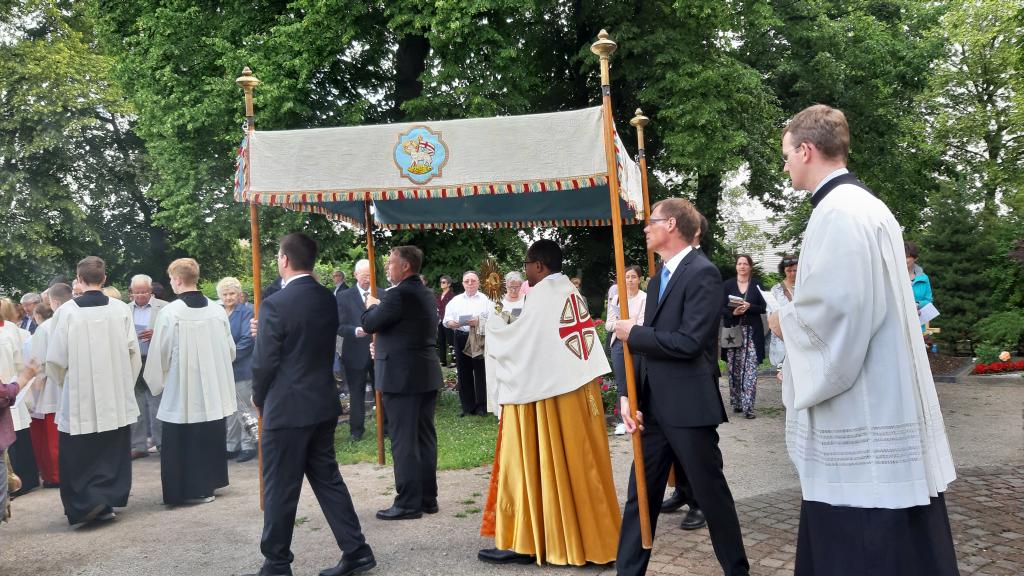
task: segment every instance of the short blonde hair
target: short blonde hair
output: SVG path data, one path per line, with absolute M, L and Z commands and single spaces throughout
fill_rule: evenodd
M 187 285 L 194 285 L 198 283 L 200 273 L 200 269 L 197 261 L 191 258 L 180 258 L 175 260 L 169 265 L 167 270 L 168 276 L 177 278 L 183 283 Z
M 107 286 L 102 289 L 102 293 L 109 297 L 109 298 L 113 298 L 118 300 L 122 300 L 121 292 L 116 288 L 112 286 Z
M 17 307 L 11 299 L 7 298 L 0 298 L 0 315 L 4 320 L 17 323 L 21 320 L 17 311 Z
M 226 277 L 217 282 L 216 289 L 217 295 L 222 298 L 223 293 L 228 290 L 234 290 L 240 293 L 242 292 L 242 286 L 239 280 L 234 277 Z

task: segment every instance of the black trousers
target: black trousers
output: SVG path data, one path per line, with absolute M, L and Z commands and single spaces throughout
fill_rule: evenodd
M 802 500 L 794 576 L 855 576 L 865 574 L 876 576 L 959 576 L 959 571 L 944 496 L 941 492 L 926 505 L 899 509 L 857 508 L 831 505 L 814 501 Z
M 13 472 L 22 480 L 22 488 L 17 493 L 13 493 L 12 497 L 18 496 L 34 489 L 40 485 L 40 474 L 34 453 L 30 430 L 29 427 L 16 432 L 16 440 L 8 449 L 8 454 Z
M 437 462 L 437 442 L 434 420 L 439 391 L 415 394 L 403 394 L 383 393 L 384 410 L 388 417 L 388 429 L 392 452 L 397 495 L 394 504 L 399 508 L 419 510 L 426 504 L 436 504 L 438 490 L 436 474 Z
M 672 465 L 675 475 L 675 485 L 674 492 L 680 496 L 684 504 L 688 506 L 691 511 L 700 508 L 693 494 L 693 490 L 686 475 L 685 471 L 677 459 L 675 459 Z
M 350 405 L 350 412 L 349 423 L 351 436 L 360 437 L 365 433 L 365 387 L 367 382 L 374 384 L 374 377 L 372 361 L 367 368 L 353 368 L 343 363 L 346 383 L 349 391 Z
M 439 323 L 437 327 L 437 335 L 436 339 L 439 359 L 442 365 L 447 365 L 448 361 L 448 351 L 454 342 L 454 334 L 453 330 Z
M 706 517 L 713 548 L 726 576 L 745 575 L 749 573 L 749 563 L 746 556 L 734 502 L 723 472 L 723 463 L 716 426 L 683 428 L 685 427 L 661 427 L 649 409 L 644 409 L 645 429 L 642 440 L 652 532 L 656 529 L 657 521 L 670 467 L 676 457 L 686 471 L 686 476 L 694 495 Z M 631 471 L 616 562 L 617 575 L 642 575 L 646 573 L 652 550 L 642 549 L 637 499 L 635 469 Z
M 333 419 L 316 425 L 296 428 L 264 429 L 262 433 L 264 496 L 264 526 L 261 541 L 261 551 L 266 559 L 261 573 L 287 575 L 291 574 L 290 565 L 294 557 L 290 549 L 297 507 L 303 476 L 307 478 L 342 553 L 360 556 L 369 551 L 348 489 L 341 476 L 334 450 L 334 435 L 337 422 Z
M 226 455 L 226 432 L 225 417 L 214 421 L 186 424 L 162 422 L 161 475 L 163 502 L 168 505 L 180 505 L 191 499 L 203 498 L 214 495 L 214 490 L 228 486 L 228 469 Z
M 487 409 L 486 392 L 486 375 L 483 355 L 474 358 L 462 353 L 468 339 L 469 334 L 455 329 L 455 351 L 460 400 L 462 412 L 466 414 L 485 414 Z
M 73 525 L 84 521 L 91 511 L 98 506 L 111 508 L 127 506 L 132 480 L 132 463 L 130 453 L 131 437 L 129 425 L 110 431 L 77 435 L 70 435 L 61 431 L 58 435 L 59 453 L 58 457 L 61 480 L 60 495 L 69 524 Z

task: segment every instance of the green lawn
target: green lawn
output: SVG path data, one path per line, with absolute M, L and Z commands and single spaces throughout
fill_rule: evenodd
M 497 419 L 492 415 L 459 417 L 460 408 L 457 393 L 443 390 L 440 397 L 435 420 L 438 439 L 438 470 L 473 468 L 492 463 L 497 433 Z M 362 462 L 376 462 L 376 426 L 375 413 L 367 413 L 366 429 L 363 439 L 357 442 L 351 441 L 348 423 L 339 424 L 335 439 L 337 459 L 341 465 Z M 388 466 L 392 464 L 389 439 L 385 438 L 385 451 Z

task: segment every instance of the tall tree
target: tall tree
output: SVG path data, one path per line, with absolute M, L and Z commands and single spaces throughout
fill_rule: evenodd
M 82 4 L 45 0 L 35 0 L 10 5 L 0 15 L 5 33 L 0 40 L 0 187 L 0 206 L 4 207 L 4 226 L 0 235 L 0 286 L 6 288 L 37 289 L 57 273 L 69 274 L 78 258 L 88 254 L 100 255 L 108 261 L 108 275 L 113 282 L 123 282 L 130 272 L 154 272 L 163 268 L 162 250 L 165 234 L 154 222 L 155 205 L 144 195 L 148 184 L 148 170 L 141 145 L 133 130 L 133 112 L 110 75 L 111 59 L 98 48 L 91 19 Z

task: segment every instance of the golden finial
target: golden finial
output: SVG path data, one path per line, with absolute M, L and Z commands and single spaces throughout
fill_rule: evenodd
M 638 107 L 635 112 L 635 116 L 630 121 L 631 125 L 638 128 L 642 128 L 649 124 L 650 120 L 649 118 L 643 115 L 643 111 Z
M 592 44 L 591 51 L 603 59 L 607 59 L 616 50 L 617 45 L 614 41 L 610 40 L 608 32 L 603 28 L 598 35 L 598 40 Z

